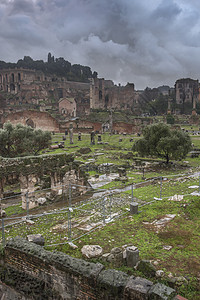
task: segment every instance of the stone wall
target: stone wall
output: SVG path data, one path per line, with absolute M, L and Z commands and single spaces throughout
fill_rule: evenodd
M 98 300 L 102 299 L 117 300 L 169 299 L 173 299 L 176 294 L 174 290 L 161 284 L 154 284 L 150 281 L 142 278 L 130 276 L 123 272 L 111 269 L 105 270 L 103 265 L 98 263 L 91 263 L 80 259 L 74 258 L 60 252 L 50 252 L 37 245 L 20 238 L 16 238 L 9 241 L 5 248 L 5 253 L 1 260 L 0 269 L 1 267 L 0 278 L 1 282 L 0 291 L 0 298 L 16 300 L 23 299 L 53 299 L 60 299 Z

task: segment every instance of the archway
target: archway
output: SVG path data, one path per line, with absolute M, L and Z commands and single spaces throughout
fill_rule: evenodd
M 35 125 L 32 119 L 27 119 L 26 121 L 26 125 L 27 125 L 33 128 L 35 127 Z

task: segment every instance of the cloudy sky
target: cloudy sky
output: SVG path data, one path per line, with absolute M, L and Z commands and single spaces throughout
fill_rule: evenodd
M 31 56 L 34 60 L 39 59 L 46 61 L 48 52 L 57 57 L 62 57 L 71 62 L 90 66 L 92 70 L 96 70 L 101 78 L 111 79 L 116 83 L 134 82 L 136 90 L 147 87 L 155 87 L 165 84 L 172 86 L 178 78 L 189 77 L 200 80 L 200 0 L 194 0 L 62 0 L 0 0 L 0 59 L 9 62 L 15 62 L 25 56 Z

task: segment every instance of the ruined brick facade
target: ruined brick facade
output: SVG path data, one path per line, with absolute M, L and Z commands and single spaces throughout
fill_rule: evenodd
M 23 69 L 5 69 L 0 71 L 0 91 L 3 93 L 7 93 L 12 95 L 11 97 L 7 97 L 6 102 L 5 109 L 4 107 L 5 112 L 13 112 L 30 109 L 35 109 L 45 111 L 55 112 L 59 113 L 59 107 L 58 103 L 61 98 L 74 98 L 80 109 L 78 109 L 76 114 L 81 115 L 88 111 L 89 103 L 89 96 L 90 90 L 89 83 L 72 82 L 60 77 L 46 75 L 42 72 L 33 70 Z M 86 107 L 84 110 L 81 103 L 86 103 Z
M 63 98 L 75 100 L 77 105 L 76 116 L 80 116 L 89 114 L 91 109 L 103 109 L 132 110 L 134 106 L 135 98 L 134 84 L 129 83 L 125 86 L 116 86 L 111 80 L 107 80 L 95 78 L 91 80 L 90 84 L 88 83 L 74 82 L 68 81 L 64 78 L 59 77 L 52 75 L 45 75 L 44 72 L 20 68 L 22 69 L 6 69 L 0 70 L 0 91 L 13 95 L 11 97 L 7 97 L 6 103 L 5 112 L 15 112 L 30 109 L 36 109 L 42 111 L 46 111 L 60 113 L 59 100 Z
M 107 109 L 128 110 L 133 109 L 135 101 L 135 94 L 134 85 L 133 83 L 129 83 L 128 82 L 126 86 L 120 86 L 122 85 L 116 86 L 112 81 L 108 80 L 104 80 L 103 78 L 99 79 L 100 78 L 95 78 L 91 80 L 90 89 L 90 108 L 93 109 Z
M 138 103 L 137 95 L 134 89 L 134 84 L 129 83 L 125 86 L 116 86 L 111 80 L 107 80 L 96 78 L 92 78 L 90 83 L 75 82 L 69 81 L 63 78 L 52 75 L 45 75 L 43 72 L 21 68 L 17 69 L 0 69 L 0 117 L 1 127 L 7 120 L 15 124 L 20 123 L 44 130 L 59 132 L 63 132 L 67 129 L 71 118 L 85 116 L 90 114 L 91 110 L 95 109 L 110 110 L 119 110 L 136 111 Z M 74 130 L 85 132 L 88 130 L 102 131 L 102 125 L 97 118 L 97 122 L 90 122 L 87 124 L 82 124 L 87 122 L 79 120 L 81 123 L 77 125 L 74 121 Z M 125 125 L 125 123 L 113 124 L 113 130 L 115 131 L 131 133 L 137 131 L 134 125 Z
M 72 117 L 76 117 L 76 113 L 77 107 L 76 102 L 74 98 L 61 98 L 59 101 L 59 113 L 65 116 Z
M 199 102 L 199 81 L 188 78 L 184 79 L 181 79 L 177 80 L 175 84 L 176 102 L 178 104 L 183 104 L 184 102 L 191 103 L 195 109 L 196 103 L 198 100 Z
M 15 125 L 19 123 L 23 124 L 24 125 L 28 125 L 36 129 L 41 129 L 45 131 L 53 131 L 58 132 L 60 131 L 59 127 L 59 123 L 50 114 L 46 112 L 32 111 L 23 111 L 19 112 L 13 113 L 7 115 L 7 117 L 3 117 L 2 123 L 8 122 L 8 121 Z

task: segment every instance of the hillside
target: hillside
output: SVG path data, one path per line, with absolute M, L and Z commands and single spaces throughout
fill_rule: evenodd
M 47 63 L 42 60 L 35 60 L 35 61 L 29 56 L 24 56 L 24 58 L 17 61 L 19 62 L 15 63 L 9 63 L 2 61 L 0 61 L 0 70 L 2 69 L 13 68 L 22 68 L 36 70 L 44 72 L 46 74 L 54 74 L 60 77 L 64 77 L 68 80 L 70 81 L 85 82 L 89 82 L 89 78 L 96 77 L 97 77 L 97 71 L 92 73 L 91 68 L 87 66 L 83 66 L 79 64 L 75 64 L 73 65 L 68 61 L 61 57 L 59 58 L 54 58 L 49 52 Z

